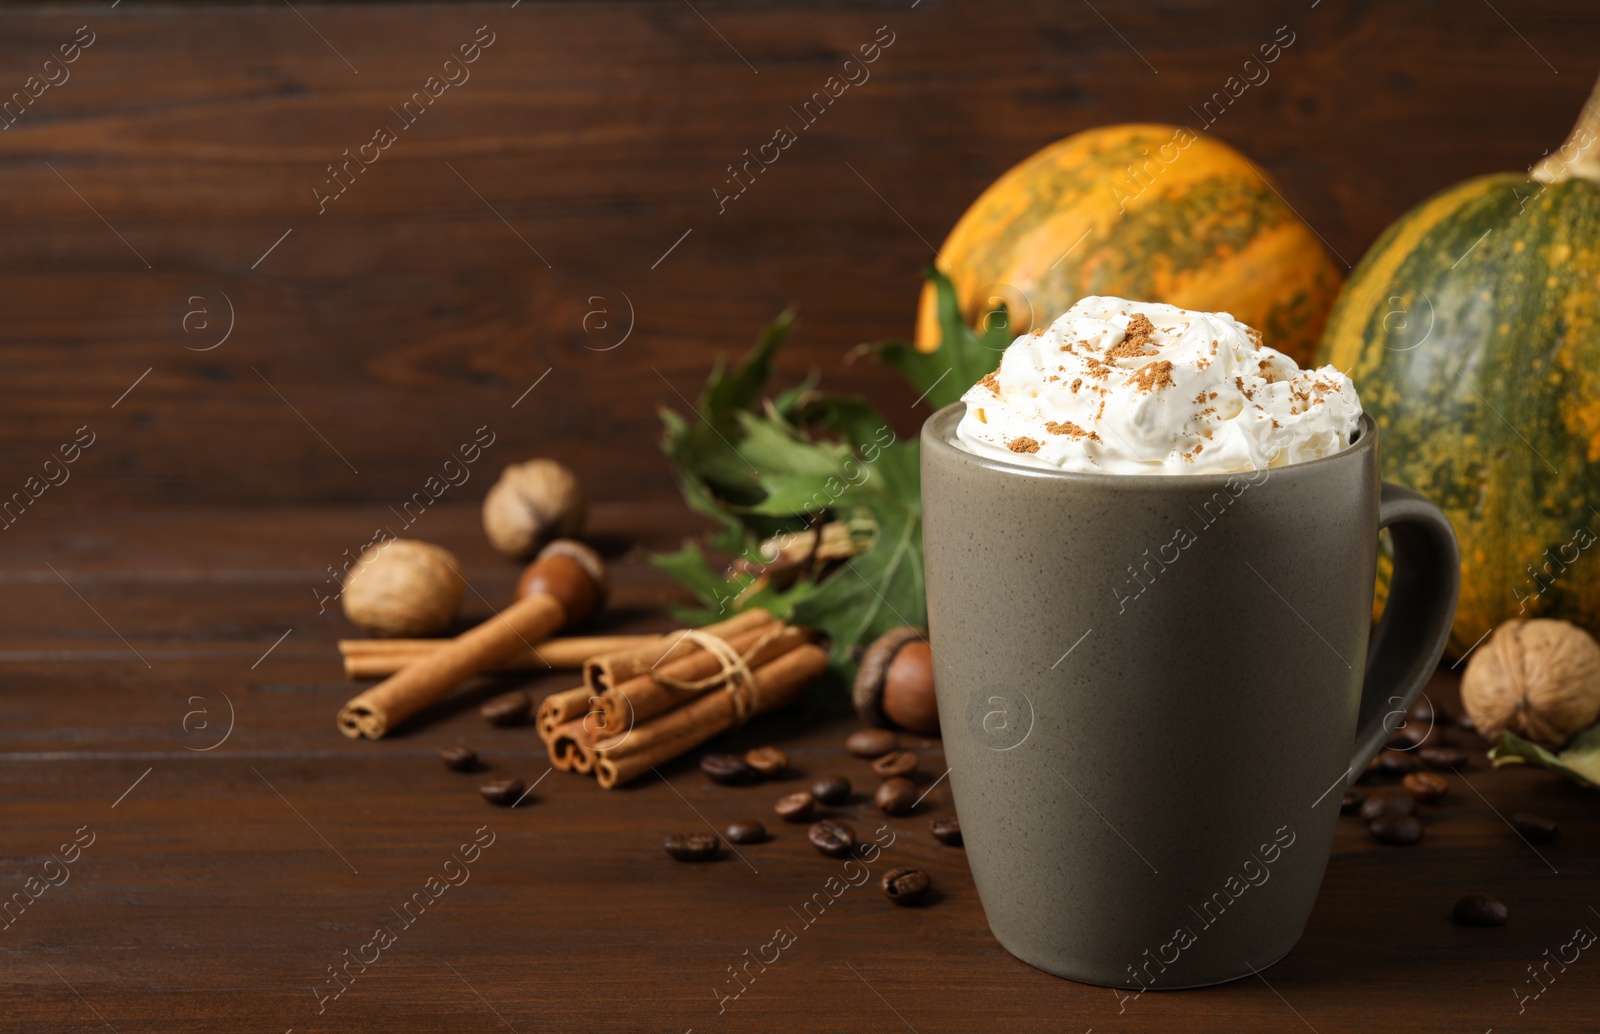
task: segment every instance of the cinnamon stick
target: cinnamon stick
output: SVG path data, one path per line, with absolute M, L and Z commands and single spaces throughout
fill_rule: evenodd
M 550 694 L 541 702 L 536 719 L 536 728 L 541 739 L 548 745 L 556 728 L 583 715 L 588 707 L 592 694 L 587 686 L 580 686 L 575 688 Z
M 687 689 L 673 684 L 705 681 L 723 670 L 723 661 L 714 653 L 702 649 L 681 659 L 660 665 L 653 672 L 640 675 L 595 696 L 584 724 L 592 742 L 617 735 L 618 731 L 651 719 L 713 688 Z M 753 670 L 813 639 L 813 633 L 808 630 L 772 622 L 725 639 L 730 648 L 744 658 L 745 664 Z
M 597 694 L 648 671 L 660 664 L 675 660 L 702 649 L 686 638 L 683 629 L 663 636 L 666 645 L 647 645 L 593 658 L 585 662 L 583 668 L 584 682 Z M 699 631 L 726 639 L 741 632 L 769 623 L 773 620 L 768 612 L 759 608 L 752 608 L 723 621 L 704 626 Z
M 580 668 L 592 657 L 667 642 L 660 634 L 552 638 L 534 647 L 524 647 L 491 669 L 500 672 Z M 339 644 L 346 676 L 352 679 L 379 678 L 394 674 L 410 662 L 432 653 L 451 640 L 435 638 L 417 639 L 374 639 L 341 640 Z
M 596 756 L 595 751 L 584 742 L 579 721 L 573 720 L 556 727 L 547 744 L 552 766 L 560 771 L 569 771 L 587 774 L 593 770 Z
M 619 737 L 594 746 L 593 768 L 600 786 L 613 789 L 737 725 L 743 716 L 730 691 L 719 688 L 632 728 Z M 827 665 L 827 653 L 814 644 L 804 644 L 755 669 L 749 691 L 748 714 L 762 713 L 797 701 L 806 684 L 821 674 Z

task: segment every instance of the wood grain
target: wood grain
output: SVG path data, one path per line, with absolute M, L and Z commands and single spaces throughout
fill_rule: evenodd
M 967 203 L 1000 172 L 1051 140 L 1094 125 L 1133 120 L 1183 122 L 1285 24 L 1296 40 L 1210 131 L 1258 160 L 1332 249 L 1352 263 L 1390 219 L 1426 195 L 1471 174 L 1524 167 L 1562 139 L 1600 63 L 1588 44 L 1598 18 L 1582 0 L 1495 5 L 1157 2 L 757 6 L 624 2 L 597 8 L 529 3 L 305 6 L 212 6 L 6 7 L 0 14 L 0 96 L 14 89 L 83 24 L 96 34 L 71 71 L 0 135 L 5 175 L 0 253 L 0 495 L 14 491 L 80 425 L 100 435 L 64 487 L 50 490 L 34 508 L 111 503 L 403 503 L 482 424 L 499 435 L 462 494 L 476 498 L 501 464 L 541 453 L 573 463 L 599 499 L 635 499 L 672 491 L 655 449 L 658 407 L 686 408 L 716 354 L 740 350 L 787 303 L 800 306 L 800 331 L 779 372 L 790 383 L 814 368 L 837 388 L 868 393 L 905 435 L 921 422 L 914 394 L 885 370 L 841 363 L 853 343 L 909 333 L 920 271 Z M 313 195 L 339 154 L 362 144 L 482 25 L 496 42 L 321 215 Z M 895 41 L 809 130 L 791 113 L 882 27 Z M 714 198 L 733 163 L 789 123 L 801 137 L 723 214 Z M 225 344 L 219 341 L 228 300 L 236 316 Z
M 491 1031 L 975 1031 L 1413 1030 L 1590 1031 L 1595 976 L 1585 956 L 1519 1015 L 1512 987 L 1528 989 L 1525 967 L 1587 925 L 1600 852 L 1592 795 L 1539 770 L 1490 770 L 1470 734 L 1443 732 L 1473 755 L 1443 804 L 1425 809 L 1427 838 L 1412 850 L 1375 844 L 1354 818 L 1342 818 L 1320 897 L 1301 944 L 1262 978 L 1120 1004 L 1112 992 L 1049 977 L 1013 959 L 990 937 L 961 852 L 932 841 L 925 822 L 951 809 L 946 784 L 936 785 L 915 815 L 889 820 L 897 839 L 874 870 L 903 863 L 928 869 L 940 895 L 928 908 L 898 909 L 866 886 L 848 892 L 807 928 L 793 912 L 837 870 L 790 827 L 772 821 L 776 839 L 707 865 L 674 864 L 660 849 L 663 835 L 770 813 L 772 799 L 803 782 L 736 788 L 711 785 L 688 758 L 623 791 L 601 792 L 589 778 L 550 773 L 519 809 L 490 808 L 473 791 L 478 778 L 445 770 L 435 750 L 462 742 L 478 749 L 495 774 L 538 779 L 549 765 L 532 728 L 489 728 L 472 705 L 509 685 L 565 689 L 570 673 L 485 682 L 433 722 L 381 743 L 349 742 L 334 730 L 333 714 L 347 695 L 335 642 L 353 629 L 306 606 L 318 562 L 365 513 L 328 508 L 312 511 L 143 511 L 17 529 L 0 567 L 0 674 L 5 689 L 0 761 L 8 849 L 0 873 L 10 894 L 84 825 L 96 836 L 63 885 L 49 889 L 4 932 L 6 1030 Z M 866 763 L 841 750 L 850 719 L 768 715 L 716 743 L 731 750 L 775 742 L 804 777 L 842 772 L 861 789 L 875 785 Z M 509 600 L 515 571 L 487 553 L 470 507 L 438 512 L 437 538 L 459 552 L 486 608 Z M 600 627 L 647 631 L 672 625 L 658 606 L 676 592 L 636 559 L 617 560 L 618 608 Z M 485 823 L 496 837 L 462 883 L 405 927 L 393 914 Z M 387 922 L 398 941 L 320 1015 L 314 988 Z M 798 941 L 720 1016 L 714 990 L 784 925 Z M 675 535 L 672 509 L 601 509 L 604 533 L 659 544 Z M 1504 929 L 1463 929 L 1447 920 L 1452 902 L 1469 891 L 1497 894 L 1512 910 Z M 1561 822 L 1561 839 L 1534 852 L 1500 817 L 1532 810 Z M 865 834 L 884 821 L 861 794 L 839 812 Z M 913 740 L 932 776 L 942 771 L 939 741 Z M 1454 677 L 1442 673 L 1429 694 L 1454 707 Z
M 0 135 L 0 500 L 84 427 L 96 436 L 64 484 L 48 489 L 0 537 L 0 777 L 6 845 L 0 877 L 14 894 L 85 827 L 95 842 L 3 932 L 0 1010 L 7 1031 L 840 1031 L 1591 1030 L 1595 962 L 1577 963 L 1519 1015 L 1527 966 L 1589 924 L 1600 848 L 1592 796 L 1539 770 L 1489 770 L 1479 751 L 1413 850 L 1385 848 L 1343 818 L 1318 904 L 1296 951 L 1257 980 L 1119 1005 L 1116 994 L 1045 976 L 1010 957 L 989 934 L 961 853 L 932 841 L 925 820 L 950 808 L 943 783 L 896 830 L 886 862 L 927 867 L 939 891 L 930 908 L 898 909 L 861 887 L 803 930 L 793 911 L 835 871 L 792 830 L 710 866 L 675 865 L 660 851 L 662 835 L 767 813 L 780 787 L 717 788 L 686 759 L 613 794 L 580 777 L 549 774 L 521 809 L 493 809 L 434 757 L 439 746 L 473 744 L 497 774 L 539 779 L 548 764 L 532 729 L 487 728 L 475 705 L 505 688 L 566 689 L 569 673 L 482 679 L 390 743 L 346 742 L 332 718 L 347 695 L 335 642 L 354 633 L 326 600 L 340 568 L 380 526 L 439 542 L 460 555 L 471 585 L 463 628 L 509 600 L 516 572 L 483 544 L 476 504 L 503 463 L 548 454 L 574 464 L 597 501 L 591 529 L 613 563 L 614 605 L 592 632 L 666 630 L 679 592 L 639 556 L 695 533 L 656 450 L 659 406 L 686 409 L 715 355 L 741 349 L 785 304 L 799 305 L 801 326 L 779 376 L 868 394 L 906 435 L 925 413 L 895 376 L 842 358 L 857 341 L 909 333 L 921 268 L 968 202 L 999 173 L 1047 142 L 1089 126 L 1136 119 L 1181 122 L 1283 24 L 1297 40 L 1211 131 L 1256 159 L 1332 249 L 1351 263 L 1392 218 L 1427 194 L 1472 174 L 1524 167 L 1562 138 L 1596 71 L 1592 4 L 1158 3 L 677 4 L 640 1 L 495 4 L 0 7 L 0 102 L 87 24 L 95 42 Z M 720 215 L 712 190 L 884 25 L 895 40 L 838 102 Z M 496 36 L 471 69 L 320 214 L 312 190 L 485 24 Z M 315 990 L 487 823 L 495 843 L 357 982 L 320 1013 Z M 840 749 L 849 718 L 795 713 L 763 717 L 719 742 L 731 749 L 776 742 L 806 776 L 839 772 L 870 788 L 868 767 Z M 482 426 L 496 435 L 471 474 L 406 530 L 397 511 Z M 798 942 L 722 1015 L 713 991 L 782 924 L 801 929 Z M 1465 892 L 1495 893 L 1512 908 L 1506 928 L 1469 930 L 1448 922 L 1449 904 Z M 1562 839 L 1534 853 L 1501 819 L 1523 809 L 1558 820 Z M 866 831 L 881 821 L 860 796 L 840 811 Z M 939 742 L 917 744 L 936 774 Z

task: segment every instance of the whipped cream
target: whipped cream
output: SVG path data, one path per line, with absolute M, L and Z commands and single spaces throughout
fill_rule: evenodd
M 957 444 L 971 452 L 1029 466 L 1068 471 L 1138 474 L 1178 474 L 1248 471 L 1307 461 L 1339 452 L 1350 444 L 1363 411 L 1351 380 L 1332 366 L 1302 372 L 1291 358 L 1263 344 L 1261 334 L 1224 313 L 1202 313 L 1163 304 L 1092 295 L 1081 300 L 1047 328 L 1017 338 L 1004 352 L 1000 366 L 963 394 L 967 409 L 956 431 Z

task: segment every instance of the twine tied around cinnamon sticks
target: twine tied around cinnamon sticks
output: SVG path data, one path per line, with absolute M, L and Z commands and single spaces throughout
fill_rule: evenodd
M 731 697 L 739 724 L 746 722 L 753 713 L 755 676 L 749 665 L 750 659 L 758 655 L 762 647 L 776 640 L 790 626 L 775 621 L 743 654 L 719 636 L 699 629 L 684 630 L 683 638 L 699 646 L 718 661 L 720 667 L 717 672 L 699 679 L 683 680 L 663 672 L 653 675 L 654 680 L 662 685 L 691 694 L 698 693 L 720 684 Z
M 822 673 L 828 659 L 811 630 L 776 621 L 765 611 L 752 610 L 715 624 L 674 634 L 667 647 L 653 646 L 596 658 L 585 665 L 585 685 L 548 696 L 541 706 L 536 724 L 550 751 L 551 764 L 560 770 L 593 773 L 604 789 L 620 785 L 759 714 L 795 702 L 807 683 Z

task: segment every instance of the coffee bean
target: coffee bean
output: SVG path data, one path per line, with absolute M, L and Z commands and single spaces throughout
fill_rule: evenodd
M 1412 752 L 1406 751 L 1384 750 L 1377 757 L 1379 771 L 1387 775 L 1401 775 L 1420 769 L 1420 763 Z
M 687 862 L 707 860 L 715 857 L 720 849 L 720 839 L 715 833 L 698 832 L 685 834 L 676 834 L 665 836 L 664 847 L 668 855 L 677 860 Z
M 522 796 L 525 786 L 521 779 L 511 778 L 492 780 L 479 786 L 479 792 L 488 802 L 499 805 L 512 805 Z
M 705 774 L 715 782 L 726 785 L 743 785 L 755 782 L 758 778 L 757 772 L 740 756 L 729 754 L 707 754 L 700 759 L 700 767 Z
M 856 756 L 866 758 L 876 758 L 888 753 L 898 747 L 898 740 L 895 734 L 890 730 L 874 728 L 866 728 L 849 735 L 845 743 L 846 749 Z
M 1506 923 L 1508 916 L 1508 909 L 1501 900 L 1486 895 L 1469 895 L 1463 897 L 1456 902 L 1452 910 L 1452 920 L 1460 925 L 1479 926 L 1500 926 Z
M 1470 715 L 1463 713 L 1457 720 L 1458 727 L 1466 731 L 1477 732 L 1477 727 Z
M 1403 814 L 1386 814 L 1378 817 L 1369 825 L 1369 832 L 1374 838 L 1384 843 L 1397 846 L 1410 846 L 1421 840 L 1423 833 L 1422 823 L 1413 815 Z
M 924 870 L 903 867 L 893 869 L 883 875 L 881 882 L 882 890 L 889 899 L 899 905 L 908 905 L 915 904 L 926 896 L 931 887 L 931 880 Z
M 907 776 L 915 772 L 918 766 L 918 755 L 909 750 L 894 750 L 878 758 L 872 764 L 873 771 L 882 778 L 890 778 L 898 776 Z
M 1352 789 L 1344 792 L 1341 804 L 1341 814 L 1355 814 L 1366 799 L 1366 794 L 1359 790 Z
M 774 809 L 777 814 L 786 821 L 796 823 L 809 821 L 815 813 L 816 801 L 811 792 L 802 790 L 780 797 L 775 804 Z
M 1427 767 L 1442 770 L 1451 770 L 1464 767 L 1469 759 L 1464 751 L 1446 747 L 1434 746 L 1426 746 L 1419 749 L 1418 754 L 1419 761 Z
M 1423 803 L 1436 803 L 1448 793 L 1451 784 L 1445 777 L 1431 772 L 1414 772 L 1406 775 L 1403 780 L 1404 788 Z
M 846 857 L 855 846 L 855 835 L 852 827 L 845 823 L 831 820 L 824 820 L 813 824 L 808 831 L 808 839 L 819 852 L 832 857 Z
M 1534 814 L 1518 812 L 1512 814 L 1510 820 L 1515 829 L 1531 843 L 1551 843 L 1559 836 L 1559 826 L 1553 821 Z
M 1416 814 L 1417 800 L 1409 792 L 1393 791 L 1372 794 L 1360 805 L 1359 814 L 1363 821 L 1371 822 L 1379 817 L 1397 815 L 1406 816 Z
M 767 839 L 767 832 L 764 824 L 756 820 L 738 820 L 729 824 L 725 831 L 725 835 L 728 841 L 739 844 L 750 844 L 761 843 Z
M 832 776 L 819 779 L 813 783 L 812 793 L 819 802 L 828 805 L 837 805 L 845 803 L 849 798 L 851 791 L 851 783 L 847 778 L 840 776 Z
M 888 815 L 900 815 L 909 814 L 913 809 L 918 796 L 916 788 L 909 780 L 901 777 L 893 777 L 884 781 L 879 787 L 875 795 L 875 802 L 878 808 Z
M 744 757 L 745 762 L 759 774 L 770 778 L 780 774 L 788 767 L 788 759 L 785 753 L 775 747 L 763 746 L 748 751 Z
M 478 766 L 478 757 L 472 749 L 464 747 L 443 748 L 440 752 L 441 761 L 450 769 L 460 772 L 469 772 L 475 770 Z
M 1409 721 L 1402 727 L 1394 730 L 1387 743 L 1388 748 L 1398 750 L 1406 750 L 1417 746 L 1426 738 L 1431 730 L 1426 723 L 1418 723 Z
M 930 831 L 934 838 L 947 846 L 959 847 L 964 845 L 959 819 L 955 817 L 941 817 L 933 819 L 930 823 Z
M 532 702 L 528 694 L 520 690 L 504 694 L 487 701 L 479 710 L 483 718 L 493 725 L 500 726 L 513 726 L 523 723 L 530 713 Z
M 1407 711 L 1408 720 L 1419 722 L 1425 727 L 1430 726 L 1442 711 L 1433 704 L 1429 698 L 1422 696 Z

